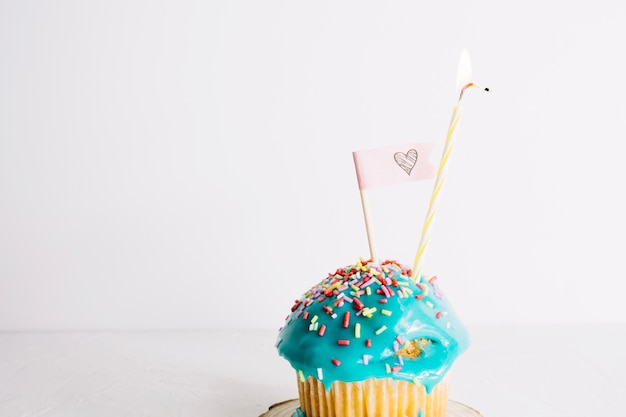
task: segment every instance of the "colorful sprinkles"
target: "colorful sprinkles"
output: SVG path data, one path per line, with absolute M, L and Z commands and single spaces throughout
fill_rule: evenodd
M 381 326 L 379 329 L 378 328 L 375 332 L 376 335 L 380 335 L 382 333 L 386 330 L 387 330 L 387 329 L 386 325 Z
M 377 337 L 383 334 L 395 330 L 382 323 L 391 323 L 384 318 L 394 316 L 394 299 L 415 298 L 427 307 L 425 311 L 432 311 L 432 317 L 440 319 L 448 313 L 440 305 L 437 298 L 429 297 L 429 284 L 438 298 L 444 299 L 435 287 L 436 275 L 429 279 L 427 283 L 422 282 L 414 283 L 409 282 L 413 271 L 402 266 L 395 261 L 385 261 L 380 264 L 361 259 L 356 264 L 336 270 L 294 302 L 288 322 L 294 317 L 305 321 L 309 331 L 315 331 L 320 338 L 332 329 L 327 338 L 340 336 L 336 339 L 336 345 L 344 347 L 346 352 L 353 351 L 354 339 L 365 338 L 356 346 L 371 348 Z M 362 353 L 360 363 L 371 366 L 384 366 L 384 373 L 393 374 L 400 372 L 405 364 L 401 349 L 408 345 L 399 334 L 394 334 L 392 346 L 387 335 L 383 340 L 394 353 L 389 360 L 373 362 L 371 355 Z M 336 356 L 326 359 L 336 367 L 341 366 L 343 348 L 335 352 Z M 324 377 L 323 367 L 312 368 L 313 374 L 321 381 Z M 315 304 L 322 304 L 315 312 L 321 311 L 321 315 L 313 314 L 308 310 Z M 297 375 L 301 381 L 305 381 L 305 375 L 300 368 Z M 450 323 L 446 323 L 446 327 L 450 328 Z
M 343 326 L 344 328 L 348 328 L 349 327 L 350 319 L 350 312 L 348 311 L 347 310 L 344 314 L 343 322 Z

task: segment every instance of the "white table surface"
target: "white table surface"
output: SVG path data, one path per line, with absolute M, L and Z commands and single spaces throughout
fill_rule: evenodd
M 277 356 L 274 346 L 276 329 L 243 331 L 214 330 L 210 331 L 126 332 L 0 333 L 0 417 L 119 416 L 257 417 L 273 403 L 297 397 L 295 375 L 287 362 Z M 469 351 L 460 358 L 453 369 L 451 398 L 475 407 L 486 417 L 529 417 L 626 416 L 626 324 L 570 326 L 486 326 L 470 328 L 474 342 Z

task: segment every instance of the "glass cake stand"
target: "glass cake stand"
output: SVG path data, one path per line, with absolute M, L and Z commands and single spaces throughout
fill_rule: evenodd
M 299 400 L 293 399 L 272 405 L 267 412 L 258 417 L 292 417 L 299 405 Z M 464 404 L 451 400 L 449 400 L 448 404 L 447 417 L 482 417 L 482 415 L 476 410 Z

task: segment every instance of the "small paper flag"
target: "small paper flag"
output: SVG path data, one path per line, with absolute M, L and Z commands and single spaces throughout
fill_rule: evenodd
M 359 187 L 361 190 L 432 178 L 436 176 L 436 169 L 428 160 L 434 148 L 434 143 L 428 142 L 394 146 L 383 148 L 353 152 L 353 155 Z

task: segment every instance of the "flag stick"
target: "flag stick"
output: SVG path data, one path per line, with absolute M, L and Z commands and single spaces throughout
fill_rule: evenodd
M 365 223 L 370 255 L 372 262 L 376 262 L 376 254 L 373 234 L 368 199 L 366 191 L 364 189 L 360 189 L 360 194 Z

